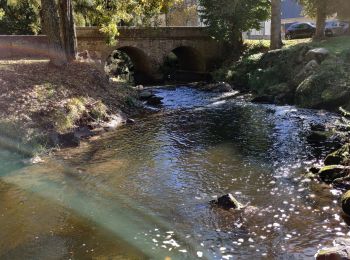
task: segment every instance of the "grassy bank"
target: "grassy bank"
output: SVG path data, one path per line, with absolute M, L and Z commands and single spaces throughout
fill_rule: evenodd
M 261 50 L 265 51 L 269 41 L 248 41 L 246 52 L 239 61 L 228 63 L 229 64 L 214 73 L 214 77 L 218 80 L 228 81 L 236 87 L 253 92 L 257 96 L 264 96 L 266 100 L 272 103 L 283 104 L 295 104 L 303 107 L 316 108 L 323 108 L 332 110 L 336 110 L 340 106 L 350 109 L 350 36 L 329 38 L 320 42 L 314 42 L 310 40 L 287 41 L 287 44 L 280 50 L 262 53 Z M 317 48 L 323 48 L 323 50 L 314 50 Z
M 75 62 L 63 68 L 50 67 L 47 60 L 0 60 L 0 144 L 24 151 L 24 153 L 38 153 L 53 145 L 50 135 L 64 135 L 83 125 L 91 127 L 110 120 L 111 116 L 122 112 L 128 114 L 133 113 L 136 94 L 131 87 L 110 82 L 103 71 L 96 65 L 91 63 Z

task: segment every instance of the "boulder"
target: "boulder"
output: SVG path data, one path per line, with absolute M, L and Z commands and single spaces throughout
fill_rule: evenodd
M 75 147 L 79 146 L 80 144 L 80 139 L 76 136 L 74 132 L 65 133 L 63 134 L 55 132 L 53 132 L 50 134 L 50 138 L 53 146 L 58 146 L 62 148 Z
M 287 83 L 281 83 L 269 86 L 268 86 L 264 92 L 264 94 L 268 95 L 273 97 L 273 100 L 270 102 L 268 103 L 283 104 L 290 103 L 294 98 L 294 94 L 291 90 L 291 89 Z
M 217 200 L 211 201 L 211 205 L 212 204 L 218 205 L 217 206 L 227 210 L 232 209 L 239 209 L 243 208 L 243 205 L 234 198 L 232 194 L 228 193 L 230 194 L 227 194 L 218 198 Z
M 350 93 L 348 73 L 347 67 L 342 63 L 337 63 L 337 60 L 329 58 L 319 66 L 309 75 L 304 75 L 303 79 L 296 89 L 295 98 L 296 104 L 303 107 L 314 108 L 322 108 L 332 110 L 337 110 L 341 106 L 346 107 L 350 102 Z M 315 64 L 315 61 L 313 66 L 309 65 L 308 68 L 309 72 Z M 301 73 L 307 73 L 304 68 Z M 298 73 L 296 77 L 300 76 Z
M 314 174 L 318 174 L 320 171 L 322 169 L 316 166 L 314 166 L 310 168 L 309 171 L 310 173 Z
M 262 96 L 257 96 L 253 98 L 251 102 L 256 103 L 270 104 L 274 103 L 274 97 L 271 95 L 260 95 Z
M 305 56 L 305 60 L 308 62 L 312 60 L 316 60 L 319 64 L 323 62 L 330 54 L 329 50 L 328 50 L 324 48 L 316 48 L 308 51 Z
M 294 81 L 299 83 L 299 84 L 309 76 L 315 72 L 320 65 L 315 60 L 311 60 L 303 67 L 302 68 L 296 76 L 295 75 Z
M 84 50 L 84 51 L 78 53 L 77 55 L 78 59 L 85 60 L 90 60 L 91 58 L 90 54 L 89 54 L 88 50 Z
M 134 87 L 136 88 L 135 89 L 139 91 L 141 91 L 145 88 L 144 87 L 143 85 L 138 85 Z
M 335 180 L 337 179 L 346 177 L 348 175 L 350 167 L 348 167 L 340 165 L 328 165 L 330 166 L 325 166 L 319 171 L 318 175 L 321 180 L 326 183 L 331 183 Z
M 350 239 L 338 239 L 334 241 L 334 246 L 330 248 L 320 249 L 316 255 L 316 260 L 350 260 Z
M 82 126 L 84 127 L 80 127 L 74 131 L 75 137 L 81 140 L 81 139 L 85 139 L 93 136 L 94 134 L 94 132 L 90 130 L 87 126 Z
M 326 131 L 326 126 L 324 124 L 312 123 L 310 126 L 311 131 Z
M 135 124 L 135 120 L 130 118 L 127 118 L 126 121 L 127 124 Z
M 327 156 L 324 162 L 325 165 L 337 165 L 341 164 L 342 165 L 347 164 L 350 160 L 350 144 L 345 144 L 345 145 L 336 151 L 332 153 Z
M 124 115 L 122 114 L 116 114 L 111 116 L 110 115 L 110 120 L 102 125 L 103 128 L 108 131 L 111 131 L 116 129 L 122 125 L 126 122 L 126 119 Z
M 233 90 L 232 86 L 228 83 L 224 82 L 218 82 L 216 83 L 202 84 L 198 84 L 195 86 L 204 91 L 209 91 L 219 93 L 229 92 L 233 91 Z
M 144 90 L 146 91 L 142 91 L 139 95 L 139 99 L 142 100 L 146 100 L 152 97 L 153 96 L 154 96 L 152 92 L 148 90 Z
M 213 92 L 222 93 L 226 92 L 230 92 L 234 90 L 233 89 L 231 85 L 225 82 L 220 82 L 218 83 L 217 83 L 213 90 Z
M 162 99 L 164 98 L 160 97 L 154 95 L 152 96 L 151 97 L 147 99 L 147 105 L 156 106 L 161 105 L 162 103 Z
M 305 59 L 305 55 L 307 54 L 310 49 L 310 47 L 306 45 L 302 46 L 301 46 L 299 51 L 298 52 L 296 60 L 297 63 L 303 63 Z
M 308 141 L 313 142 L 323 142 L 331 138 L 332 137 L 332 133 L 331 132 L 323 131 L 311 131 L 308 137 L 307 136 Z
M 349 191 L 344 194 L 343 195 L 341 199 L 341 203 L 343 211 L 343 212 L 349 216 L 350 216 L 350 191 Z

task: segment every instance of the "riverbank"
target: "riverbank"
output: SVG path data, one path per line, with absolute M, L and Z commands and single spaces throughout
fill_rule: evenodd
M 349 47 L 350 37 L 345 37 L 330 38 L 321 42 L 304 42 L 293 45 L 288 45 L 282 49 L 263 53 L 266 49 L 252 46 L 240 60 L 222 68 L 214 73 L 215 80 L 226 81 L 238 88 L 246 91 L 250 91 L 257 97 L 256 101 L 279 104 L 293 104 L 301 107 L 332 110 L 336 110 L 341 106 L 349 110 L 350 108 L 350 75 L 350 49 Z
M 16 149 L 29 156 L 44 152 L 53 147 L 75 145 L 79 143 L 80 139 L 102 132 L 106 129 L 116 127 L 126 121 L 128 117 L 139 110 L 136 90 L 129 86 L 111 82 L 98 64 L 77 61 L 62 68 L 49 67 L 49 60 L 0 60 L 0 128 L 1 134 L 0 139 L 1 145 L 11 149 Z

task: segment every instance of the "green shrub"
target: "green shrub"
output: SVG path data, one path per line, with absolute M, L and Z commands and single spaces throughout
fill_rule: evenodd
M 56 110 L 54 111 L 53 120 L 55 129 L 60 133 L 65 133 L 71 130 L 75 127 L 75 123 L 79 120 L 86 111 L 86 99 L 84 98 L 70 98 L 72 99 L 68 100 L 64 107 Z

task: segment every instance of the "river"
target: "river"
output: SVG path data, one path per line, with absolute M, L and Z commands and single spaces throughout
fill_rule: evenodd
M 331 242 L 334 238 L 346 235 L 350 230 L 340 215 L 337 191 L 309 181 L 303 177 L 304 168 L 325 156 L 334 147 L 331 141 L 318 142 L 309 138 L 311 124 L 334 124 L 337 119 L 336 115 L 322 111 L 300 109 L 290 106 L 252 104 L 241 98 L 229 98 L 223 94 L 202 92 L 189 87 L 156 88 L 157 95 L 164 97 L 163 106 L 160 110 L 136 118 L 136 124 L 125 126 L 100 138 L 84 143 L 78 148 L 64 149 L 44 163 L 31 166 L 23 165 L 21 156 L 5 149 L 0 149 L 0 226 L 0 259 L 230 259 L 312 259 L 320 246 Z M 230 191 L 240 202 L 257 207 L 250 212 L 230 212 L 210 206 L 209 201 Z

